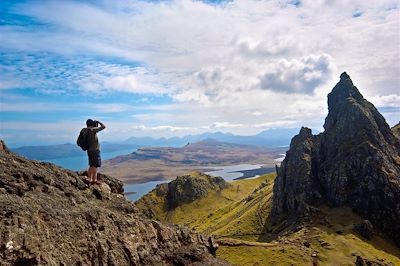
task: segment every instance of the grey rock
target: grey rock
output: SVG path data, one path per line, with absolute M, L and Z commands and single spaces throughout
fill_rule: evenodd
M 400 245 L 400 179 L 400 142 L 394 135 L 383 117 L 371 103 L 364 99 L 347 74 L 343 72 L 338 83 L 328 95 L 328 106 L 329 112 L 324 125 L 325 131 L 318 135 L 312 135 L 311 130 L 303 127 L 299 134 L 293 138 L 285 158 L 277 172 L 277 176 L 274 186 L 273 206 L 270 217 L 271 224 L 277 224 L 284 221 L 288 224 L 301 220 L 313 213 L 322 203 L 332 207 L 351 206 L 353 210 L 369 221 Z
M 358 224 L 355 224 L 353 228 L 353 231 L 357 233 L 363 237 L 367 239 L 371 239 L 373 235 L 373 226 L 370 221 L 366 220 L 364 220 L 364 221 Z
M 198 176 L 186 175 L 177 177 L 176 179 L 168 183 L 168 188 L 166 193 L 167 207 L 170 210 L 182 205 L 186 203 L 191 203 L 197 199 L 205 197 L 209 192 L 211 190 L 217 191 L 221 190 L 230 186 L 222 177 L 214 177 L 207 175 L 202 174 Z M 161 186 L 157 189 L 164 189 L 166 188 Z M 157 194 L 161 194 L 161 192 L 157 192 Z
M 182 265 L 230 265 L 226 262 L 216 259 L 210 253 L 210 242 L 194 231 L 176 226 L 153 222 L 141 216 L 136 207 L 121 194 L 123 189 L 119 182 L 110 177 L 101 176 L 103 185 L 87 186 L 84 174 L 66 170 L 52 164 L 28 160 L 10 152 L 1 141 L 0 149 L 0 265 L 164 265 L 174 265 L 176 261 Z
M 390 263 L 388 263 L 380 261 L 369 260 L 362 257 L 358 255 L 356 257 L 355 265 L 358 266 L 394 266 L 394 264 Z
M 97 176 L 98 180 L 107 184 L 111 190 L 111 192 L 116 193 L 123 194 L 124 190 L 123 186 L 123 182 L 121 181 L 104 174 L 100 173 L 98 173 Z M 87 171 L 78 171 L 80 172 L 75 172 L 81 177 L 86 177 L 87 175 Z M 79 179 L 80 180 L 76 182 L 87 182 L 88 184 L 88 180 L 87 179 L 83 179 L 85 181 L 82 181 L 82 179 Z
M 392 127 L 391 130 L 394 136 L 396 136 L 399 140 L 400 142 L 400 121 L 399 123 Z

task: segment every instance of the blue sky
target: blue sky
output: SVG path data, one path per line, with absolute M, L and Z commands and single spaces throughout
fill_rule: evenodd
M 391 126 L 398 122 L 400 115 L 400 50 L 399 2 L 391 0 L 370 1 L 258 1 L 254 0 L 224 1 L 116 1 L 0 1 L 0 137 L 11 146 L 74 142 L 80 129 L 88 117 L 100 120 L 108 125 L 107 131 L 102 132 L 101 140 L 120 141 L 132 136 L 166 137 L 217 131 L 248 135 L 270 128 L 307 126 L 321 130 L 327 111 L 326 96 L 338 80 L 340 73 L 346 70 L 366 98 L 375 104 Z

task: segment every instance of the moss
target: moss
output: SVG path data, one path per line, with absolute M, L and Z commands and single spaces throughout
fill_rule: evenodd
M 136 204 L 139 209 L 146 210 L 150 209 L 154 215 L 152 218 L 168 222 L 180 224 L 185 224 L 201 232 L 205 232 L 211 235 L 215 233 L 228 235 L 253 234 L 260 232 L 264 222 L 258 218 L 256 214 L 257 210 L 260 215 L 265 215 L 264 211 L 265 205 L 269 206 L 273 182 L 276 174 L 269 174 L 253 179 L 241 180 L 230 182 L 231 186 L 221 190 L 210 191 L 206 197 L 197 200 L 191 203 L 185 204 L 176 208 L 168 213 L 165 207 L 165 197 L 159 196 L 153 191 L 140 199 Z M 189 174 L 199 178 L 205 177 L 200 173 L 194 172 Z M 254 191 L 264 183 L 263 188 L 254 193 Z M 253 199 L 245 201 L 250 195 L 253 195 Z M 266 187 L 265 182 L 269 182 Z M 240 227 L 237 226 L 240 222 Z
M 165 197 L 159 196 L 158 196 L 156 191 L 154 190 L 153 190 L 144 197 L 143 197 L 138 201 L 134 204 L 141 210 L 150 218 L 162 221 L 165 220 L 166 217 L 168 213 L 166 211 L 166 206 Z
M 370 240 L 363 239 L 362 237 L 355 235 L 352 231 L 353 225 L 362 221 L 363 219 L 351 211 L 348 207 L 335 208 L 321 207 L 322 210 L 330 222 L 328 226 L 320 225 L 312 229 L 311 235 L 317 235 L 318 237 L 312 243 L 312 248 L 319 252 L 319 253 L 322 258 L 326 258 L 329 263 L 328 265 L 345 265 L 354 262 L 357 255 L 359 255 L 369 260 L 394 263 L 394 265 L 400 265 L 400 249 L 398 248 L 391 242 L 382 238 L 379 232 Z M 340 230 L 340 234 L 336 233 Z
M 284 247 L 280 246 L 272 247 L 253 247 L 243 246 L 233 247 L 223 246 L 218 249 L 217 253 L 217 257 L 228 261 L 236 265 L 306 265 L 310 265 L 311 259 L 311 254 L 303 248 L 299 248 L 295 246 L 290 246 Z

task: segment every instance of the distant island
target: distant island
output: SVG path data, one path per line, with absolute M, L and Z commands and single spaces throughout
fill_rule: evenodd
M 246 178 L 254 177 L 262 175 L 273 172 L 275 171 L 275 167 L 260 167 L 262 168 L 251 169 L 249 170 L 235 171 L 243 174 L 242 176 L 234 179 L 235 180 L 248 179 Z

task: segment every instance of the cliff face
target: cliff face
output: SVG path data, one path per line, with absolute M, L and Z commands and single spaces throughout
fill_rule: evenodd
M 391 129 L 393 134 L 399 139 L 400 139 L 400 121 L 399 123 L 392 127 Z
M 0 265 L 228 265 L 227 263 L 213 258 L 209 252 L 210 245 L 209 240 L 187 228 L 167 225 L 142 218 L 134 205 L 123 196 L 121 182 L 103 175 L 103 185 L 89 186 L 83 176 L 48 163 L 42 163 L 25 159 L 17 156 L 6 149 L 4 143 L 0 143 Z
M 323 203 L 333 207 L 347 205 L 367 219 L 396 241 L 400 245 L 400 181 L 400 142 L 393 134 L 382 116 L 371 103 L 364 99 L 347 74 L 343 72 L 339 82 L 328 96 L 328 103 L 329 113 L 325 121 L 324 127 L 325 131 L 317 136 L 312 135 L 310 129 L 302 128 L 299 134 L 293 138 L 288 152 L 279 170 L 274 189 L 273 207 L 270 217 L 272 223 L 276 224 L 284 218 L 288 219 L 287 223 L 294 222 L 308 215 L 319 205 Z

